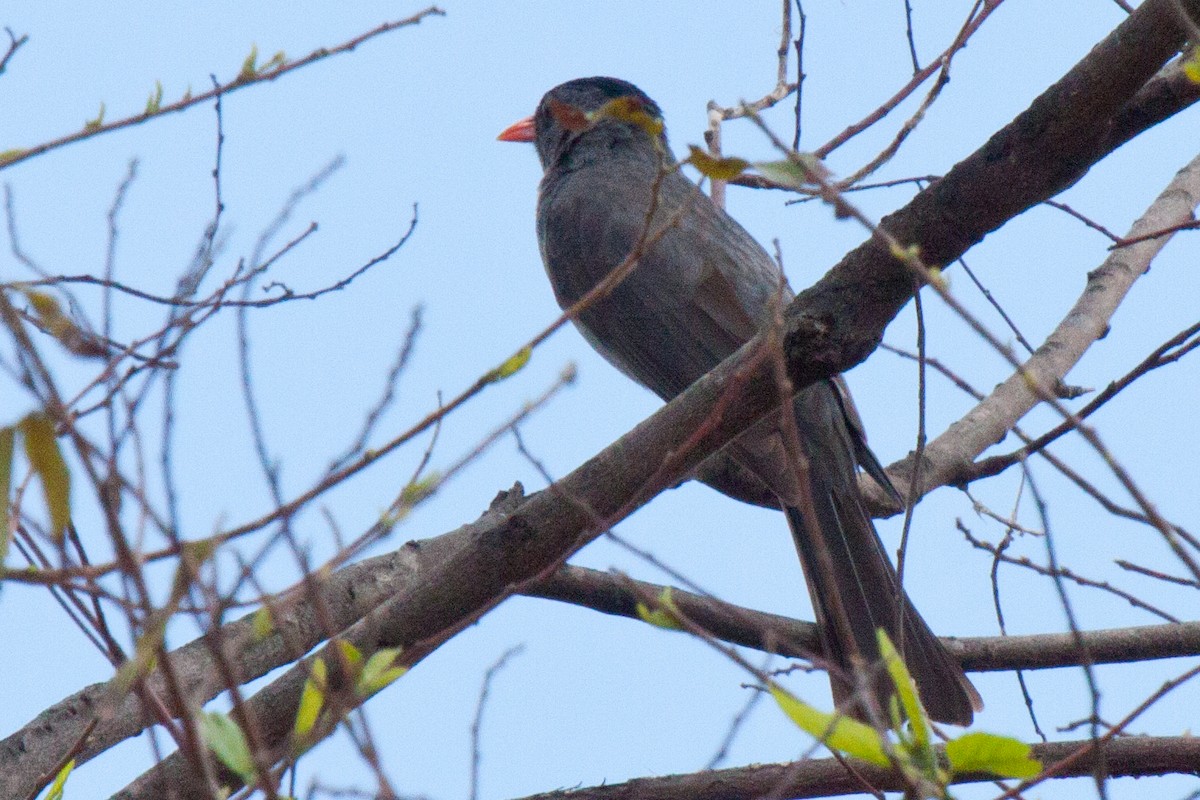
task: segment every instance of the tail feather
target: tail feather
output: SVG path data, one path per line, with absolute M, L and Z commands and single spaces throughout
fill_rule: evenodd
M 812 470 L 812 500 L 816 525 L 808 526 L 796 507 L 785 506 L 806 578 L 826 655 L 842 674 L 830 673 L 836 702 L 841 706 L 854 694 L 854 655 L 860 656 L 863 663 L 872 664 L 880 660 L 875 630 L 882 627 L 898 648 L 915 682 L 923 704 L 933 720 L 967 726 L 982 707 L 981 699 L 956 662 L 922 619 L 905 593 L 856 491 L 838 491 L 824 482 L 818 470 Z M 875 672 L 874 691 L 886 709 L 886 698 L 893 693 L 887 676 L 880 670 Z M 813 542 L 814 531 L 820 539 Z M 848 711 L 861 714 L 851 706 Z M 829 555 L 823 560 L 821 550 Z
M 865 507 L 858 485 L 856 464 L 864 466 L 887 488 L 891 486 L 882 467 L 868 451 L 834 382 L 815 383 L 796 394 L 791 412 L 795 414 L 795 432 L 807 469 L 799 470 L 785 443 L 784 426 L 767 417 L 739 437 L 730 447 L 730 455 L 774 493 L 786 514 L 802 564 L 830 670 L 835 699 L 849 712 L 863 717 L 864 709 L 854 707 L 855 664 L 877 665 L 880 658 L 875 630 L 882 628 L 897 647 L 915 681 L 922 702 L 933 720 L 967 726 L 983 703 L 957 663 L 925 623 L 905 593 Z M 885 709 L 893 688 L 883 669 L 872 671 L 872 688 Z M 800 509 L 812 505 L 812 520 L 805 520 Z

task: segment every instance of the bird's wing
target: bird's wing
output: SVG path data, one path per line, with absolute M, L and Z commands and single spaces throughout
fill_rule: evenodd
M 560 305 L 570 307 L 644 243 L 635 267 L 610 296 L 581 311 L 576 322 L 593 345 L 613 364 L 664 398 L 673 397 L 751 338 L 757 330 L 757 319 L 780 278 L 769 280 L 765 292 L 753 288 L 749 297 L 737 288 L 738 249 L 724 246 L 718 239 L 740 237 L 742 247 L 761 250 L 751 237 L 681 175 L 670 173 L 660 182 L 658 203 L 651 205 L 650 182 L 623 180 L 621 175 L 598 169 L 578 169 L 543 182 L 539 210 L 539 236 L 543 257 Z M 647 224 L 650 208 L 656 211 Z

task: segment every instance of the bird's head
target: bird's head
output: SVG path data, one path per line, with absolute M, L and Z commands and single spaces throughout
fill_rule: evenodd
M 665 155 L 669 152 L 661 112 L 657 104 L 633 84 L 612 77 L 593 77 L 572 80 L 555 87 L 545 94 L 534 114 L 506 128 L 498 137 L 502 141 L 534 143 L 544 169 L 558 161 L 568 148 L 583 135 L 603 131 L 610 134 L 648 143 L 658 152 Z

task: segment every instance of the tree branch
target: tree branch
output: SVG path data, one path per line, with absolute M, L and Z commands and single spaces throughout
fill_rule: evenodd
M 977 637 L 943 638 L 943 643 L 968 671 L 978 672 L 1040 669 L 1075 666 L 1086 661 L 1097 664 L 1126 663 L 1194 655 L 1200 655 L 1200 621 L 1080 632 L 1080 637 L 1065 633 Z M 820 649 L 816 624 L 754 610 L 671 587 L 671 598 L 682 614 L 715 637 L 731 643 L 788 657 L 803 658 Z M 639 620 L 636 604 L 646 596 L 658 596 L 666 587 L 609 573 L 569 565 L 523 592 L 528 595 L 569 603 L 613 615 Z
M 921 495 L 939 486 L 963 482 L 974 476 L 974 459 L 1013 429 L 1018 421 L 1051 394 L 1095 342 L 1109 333 L 1112 317 L 1137 279 L 1147 272 L 1153 259 L 1171 238 L 1166 235 L 1112 251 L 1099 268 L 1088 274 L 1085 286 L 1074 306 L 1032 356 L 976 406 L 925 447 L 919 491 Z M 1179 171 L 1141 217 L 1132 225 L 1128 238 L 1193 219 L 1193 210 L 1200 204 L 1200 155 Z M 916 469 L 914 453 L 888 468 L 899 491 L 904 494 Z
M 908 787 L 893 771 L 853 761 L 855 773 L 850 772 L 844 762 L 830 759 L 815 759 L 787 764 L 773 764 L 652 778 L 641 778 L 622 783 L 556 791 L 528 796 L 520 800 L 690 800 L 756 800 L 760 798 L 809 798 L 856 794 L 872 789 L 884 791 L 903 791 Z M 1108 741 L 1098 749 L 1091 749 L 1092 741 L 1055 742 L 1033 745 L 1033 756 L 1041 760 L 1047 769 L 1054 769 L 1058 763 L 1073 759 L 1056 773 L 1056 777 L 1092 777 L 1099 769 L 1106 777 L 1136 777 L 1178 773 L 1194 774 L 1200 761 L 1200 739 L 1193 737 L 1159 737 L 1137 736 Z M 997 780 L 993 775 L 971 773 L 954 776 L 952 784 L 961 784 Z
M 305 56 L 294 61 L 279 63 L 272 61 L 262 67 L 255 65 L 253 59 L 248 59 L 238 76 L 224 84 L 219 84 L 209 91 L 194 95 L 190 91 L 178 101 L 160 106 L 161 97 L 151 100 L 141 113 L 107 123 L 103 121 L 103 102 L 99 117 L 86 123 L 81 130 L 26 148 L 11 149 L 0 154 L 0 171 L 18 163 L 77 142 L 114 131 L 138 125 L 167 114 L 183 111 L 212 99 L 258 83 L 273 81 L 288 73 L 335 55 L 351 52 L 368 40 L 397 29 L 418 24 L 430 16 L 444 16 L 446 12 L 435 6 L 431 6 L 407 18 L 386 23 L 332 47 L 320 48 Z M 23 44 L 28 37 L 22 37 L 16 44 Z
M 915 246 L 925 264 L 946 267 L 1007 221 L 1074 184 L 1095 164 L 1125 140 L 1113 135 L 1114 119 L 1185 42 L 1188 31 L 1177 15 L 1184 9 L 1194 17 L 1200 15 L 1200 0 L 1147 0 L 1064 76 L 980 148 L 919 194 L 906 206 L 881 220 L 880 227 L 904 246 Z M 847 369 L 865 359 L 878 344 L 887 325 L 912 298 L 917 288 L 912 273 L 876 236 L 849 253 L 815 285 L 800 293 L 785 313 L 787 329 L 786 345 L 790 374 L 798 387 Z

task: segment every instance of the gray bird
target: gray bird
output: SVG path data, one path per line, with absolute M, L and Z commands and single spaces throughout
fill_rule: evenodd
M 507 128 L 501 140 L 533 142 L 545 172 L 538 193 L 537 230 L 542 257 L 560 307 L 569 308 L 624 261 L 642 241 L 648 242 L 632 270 L 611 293 L 581 312 L 575 322 L 589 343 L 621 371 L 665 400 L 675 396 L 752 338 L 773 317 L 773 310 L 792 296 L 778 267 L 765 250 L 737 223 L 674 167 L 657 105 L 630 82 L 596 76 L 563 83 L 545 94 L 534 115 Z M 879 699 L 885 701 L 891 687 L 879 666 L 875 628 L 883 628 L 901 650 L 929 715 L 939 721 L 967 726 L 981 706 L 980 696 L 907 598 L 865 508 L 857 483 L 858 464 L 895 494 L 880 465 L 867 448 L 847 395 L 837 381 L 822 381 L 797 392 L 793 404 L 800 445 L 809 469 L 795 470 L 778 419 L 769 415 L 704 464 L 697 476 L 729 495 L 760 504 L 768 498 L 787 515 L 806 578 L 837 703 L 849 713 L 864 714 L 854 700 L 854 662 L 875 665 L 868 680 Z M 799 511 L 809 494 L 815 518 L 809 526 Z M 822 548 L 832 563 L 821 564 Z

